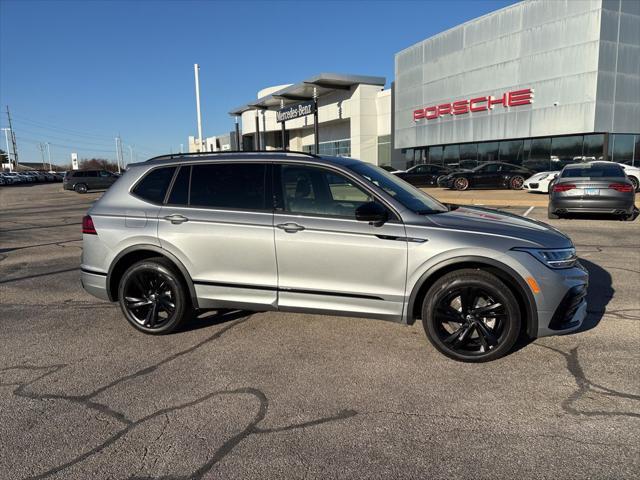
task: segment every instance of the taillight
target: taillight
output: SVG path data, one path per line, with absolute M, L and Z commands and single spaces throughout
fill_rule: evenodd
M 90 234 L 97 235 L 97 232 L 94 225 L 92 218 L 88 215 L 87 215 L 83 217 L 82 224 L 82 233 L 85 234 Z
M 609 185 L 609 188 L 613 189 L 619 192 L 623 192 L 627 193 L 629 192 L 633 192 L 633 186 L 628 184 L 616 183 Z
M 558 184 L 553 186 L 553 192 L 562 192 L 577 188 L 576 187 L 576 185 L 572 184 Z

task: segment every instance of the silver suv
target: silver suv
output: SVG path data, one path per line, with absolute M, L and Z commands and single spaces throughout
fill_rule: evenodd
M 538 337 L 577 330 L 586 315 L 587 273 L 578 262 L 571 239 L 541 222 L 486 209 L 445 205 L 380 168 L 354 159 L 325 157 L 289 152 L 239 152 L 218 154 L 170 155 L 135 164 L 94 204 L 83 221 L 82 284 L 87 291 L 100 298 L 119 302 L 127 321 L 140 331 L 155 334 L 171 332 L 196 311 L 231 308 L 258 311 L 286 311 L 373 318 L 408 324 L 420 318 L 430 342 L 442 353 L 457 360 L 475 362 L 495 359 L 510 351 L 520 336 Z

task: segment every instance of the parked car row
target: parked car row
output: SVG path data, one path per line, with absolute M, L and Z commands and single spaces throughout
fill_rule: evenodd
M 63 174 L 58 172 L 34 171 L 24 171 L 22 172 L 0 172 L 0 185 L 8 185 L 29 183 L 42 182 L 59 182 L 63 180 Z
M 503 162 L 487 162 L 472 168 L 464 168 L 464 165 L 450 165 L 422 164 L 416 165 L 406 170 L 395 170 L 391 167 L 384 168 L 411 184 L 418 187 L 430 187 L 437 186 L 462 191 L 477 188 L 490 188 L 525 189 L 532 192 L 548 193 L 551 185 L 560 173 L 560 170 L 552 171 L 536 172 L 528 168 Z M 640 168 L 626 164 L 617 163 L 624 171 L 636 191 L 640 190 Z M 576 163 L 585 163 L 584 157 L 580 157 Z

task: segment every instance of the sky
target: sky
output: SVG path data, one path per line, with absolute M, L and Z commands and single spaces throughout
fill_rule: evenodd
M 53 164 L 68 164 L 72 150 L 82 158 L 115 158 L 115 136 L 122 137 L 125 160 L 141 161 L 154 155 L 186 150 L 189 135 L 197 135 L 193 63 L 199 63 L 204 137 L 220 134 L 235 128 L 228 111 L 255 98 L 259 89 L 279 84 L 294 83 L 323 72 L 384 76 L 389 86 L 394 77 L 394 54 L 413 44 L 469 20 L 511 4 L 515 0 L 331 1 L 198 1 L 154 0 L 72 1 L 0 0 L 0 127 L 7 127 L 6 105 L 10 108 L 20 161 L 41 161 L 40 143 L 48 142 Z M 0 148 L 6 149 L 4 132 L 0 132 Z

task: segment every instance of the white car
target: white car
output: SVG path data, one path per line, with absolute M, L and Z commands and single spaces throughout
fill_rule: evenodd
M 531 192 L 549 193 L 549 186 L 552 181 L 560 174 L 560 171 L 548 171 L 544 172 L 537 173 L 525 180 L 523 188 Z
M 618 163 L 623 169 L 626 175 L 633 184 L 635 191 L 639 191 L 640 187 L 640 167 L 628 165 L 629 164 Z

